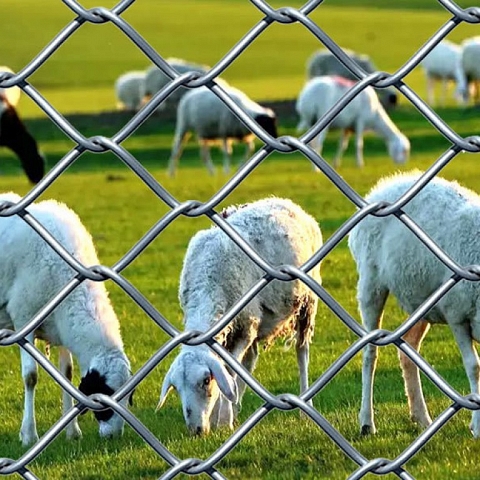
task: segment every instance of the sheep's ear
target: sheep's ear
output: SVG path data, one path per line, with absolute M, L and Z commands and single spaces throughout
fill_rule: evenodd
M 170 392 L 174 387 L 171 380 L 171 369 L 170 369 L 167 374 L 163 382 L 159 402 L 156 408 L 157 412 L 163 405 L 166 399 L 166 398 Z
M 220 361 L 215 358 L 211 357 L 208 360 L 208 366 L 219 387 L 220 390 L 225 397 L 232 403 L 236 403 L 237 399 L 237 388 L 236 383 L 232 377 L 225 368 Z

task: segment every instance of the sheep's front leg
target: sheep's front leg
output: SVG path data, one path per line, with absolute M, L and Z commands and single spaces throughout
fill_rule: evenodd
M 364 130 L 364 126 L 362 121 L 358 121 L 355 129 L 356 139 L 356 163 L 359 168 L 364 166 L 364 160 L 363 156 L 364 142 L 363 136 Z
M 232 153 L 232 143 L 227 138 L 223 138 L 222 140 L 223 148 L 223 170 L 225 174 L 229 174 L 230 172 L 230 168 Z
M 73 377 L 73 363 L 71 353 L 63 347 L 60 347 L 59 352 L 59 364 L 61 373 L 71 382 Z M 82 433 L 78 424 L 78 417 L 75 417 L 66 428 L 66 433 L 67 439 L 76 439 L 81 437 Z M 64 415 L 73 407 L 73 399 L 66 391 L 62 390 L 63 404 L 63 413 Z
M 202 160 L 206 167 L 210 175 L 214 175 L 215 173 L 215 169 L 212 161 L 210 152 L 210 148 L 207 142 L 202 141 L 200 147 Z
M 470 326 L 468 323 L 450 325 L 451 328 L 460 349 L 462 356 L 464 365 L 470 385 L 471 391 L 473 393 L 479 393 L 479 385 L 480 365 L 479 358 L 473 343 L 472 334 Z M 480 438 L 480 411 L 477 410 L 472 413 L 472 419 L 471 428 L 474 438 Z
M 232 356 L 240 363 L 244 364 L 245 359 L 247 360 L 247 364 L 246 368 L 249 369 L 248 364 L 252 368 L 254 367 L 256 360 L 256 356 L 258 356 L 258 352 L 253 345 L 256 341 L 258 329 L 260 323 L 258 319 L 254 318 L 254 319 L 251 318 L 247 320 L 241 336 L 237 340 L 231 352 Z M 238 393 L 240 387 L 243 388 L 242 393 L 243 396 L 245 385 L 242 386 L 243 380 L 237 378 L 236 373 L 233 377 L 235 382 L 237 383 L 237 402 L 233 407 L 234 417 L 236 418 L 241 408 L 241 397 Z
M 248 161 L 253 154 L 255 150 L 255 143 L 253 139 L 246 141 L 245 153 L 244 162 L 245 163 Z
M 333 167 L 336 169 L 340 166 L 342 157 L 348 146 L 349 142 L 350 134 L 351 133 L 344 129 L 342 129 L 340 134 L 340 138 L 336 155 L 335 156 L 333 163 Z
M 411 419 L 415 422 L 424 427 L 429 426 L 432 422 L 424 397 L 421 382 L 419 370 L 416 364 L 411 361 L 403 352 L 399 350 L 399 357 L 402 370 L 409 407 Z M 420 346 L 430 327 L 428 322 L 421 320 L 414 325 L 403 337 L 416 351 L 420 351 Z
M 21 429 L 20 432 L 20 439 L 23 445 L 24 446 L 28 446 L 37 442 L 39 438 L 37 433 L 35 417 L 35 389 L 38 379 L 38 369 L 36 361 L 25 351 L 21 348 L 21 360 L 22 376 L 24 384 L 24 411 Z M 34 334 L 29 334 L 25 339 L 34 344 Z
M 175 176 L 175 171 L 178 165 L 178 162 L 182 152 L 183 146 L 184 134 L 175 135 L 172 148 L 171 155 L 169 160 L 168 169 L 168 174 L 171 178 Z
M 430 106 L 434 106 L 435 105 L 434 94 L 434 80 L 431 76 L 427 74 L 426 78 L 427 99 Z
M 310 143 L 310 145 L 316 153 L 320 156 L 322 156 L 323 147 L 324 141 L 326 137 L 328 131 L 328 127 L 325 127 Z M 312 163 L 313 170 L 317 172 L 321 171 L 320 170 L 316 165 Z
M 211 427 L 216 428 L 226 426 L 233 430 L 234 417 L 232 403 L 221 394 L 218 398 L 213 410 L 211 418 L 212 418 Z
M 375 281 L 375 272 L 366 270 L 362 272 L 358 284 L 358 301 L 363 324 L 368 332 L 378 328 L 381 324 L 385 303 L 389 292 Z M 361 433 L 364 434 L 376 433 L 376 429 L 374 421 L 373 398 L 373 388 L 374 378 L 378 356 L 378 348 L 374 345 L 368 344 L 363 351 L 362 378 L 362 393 L 361 408 L 359 416 L 361 427 Z
M 257 362 L 258 356 L 258 342 L 256 339 L 245 354 L 243 360 L 242 365 L 249 371 L 247 372 L 253 373 Z M 246 383 L 239 377 L 237 381 L 238 393 L 238 400 L 237 407 L 240 408 L 242 399 L 246 389 Z M 235 417 L 239 414 L 239 409 L 235 413 Z

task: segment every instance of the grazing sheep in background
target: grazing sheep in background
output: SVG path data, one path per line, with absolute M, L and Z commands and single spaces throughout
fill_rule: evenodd
M 21 89 L 17 86 L 6 88 L 0 88 L 0 97 L 7 101 L 12 107 L 17 107 L 21 94 Z M 4 72 L 15 73 L 9 67 L 5 66 L 0 66 L 0 74 Z
M 25 126 L 19 117 L 15 109 L 9 102 L 6 96 L 0 90 L 0 146 L 5 146 L 12 150 L 19 158 L 22 166 L 29 180 L 33 183 L 37 183 L 43 178 L 45 171 L 45 159 L 38 149 L 37 143 L 33 137 L 27 130 Z
M 461 45 L 462 53 L 462 67 L 468 83 L 467 96 L 466 100 L 468 101 L 471 96 L 475 104 L 479 103 L 480 89 L 480 36 L 476 36 L 465 40 Z
M 403 309 L 410 315 L 452 276 L 452 272 L 406 227 L 394 215 L 383 218 L 367 216 L 350 233 L 348 244 L 356 262 L 359 276 L 357 298 L 363 323 L 368 331 L 380 328 L 384 307 L 389 294 L 394 295 Z M 474 192 L 462 187 L 457 183 L 435 177 L 409 202 L 401 209 L 421 228 L 455 261 L 464 266 L 480 263 L 480 245 L 478 232 L 480 228 L 480 197 Z M 403 337 L 417 351 L 431 324 L 449 324 L 460 349 L 472 392 L 479 394 L 479 360 L 472 341 L 480 341 L 480 285 L 476 282 L 462 281 L 451 290 L 418 322 Z M 412 419 L 424 427 L 430 425 L 431 420 L 424 400 L 418 368 L 401 352 L 400 359 Z M 360 419 L 362 433 L 374 433 L 373 383 L 378 351 L 376 346 L 368 345 L 364 350 L 362 400 Z M 387 201 L 394 202 L 419 179 L 421 172 L 415 171 L 407 174 L 398 174 L 381 180 L 366 197 L 369 202 Z M 473 411 L 472 428 L 475 437 L 480 437 L 480 411 Z
M 157 66 L 153 65 L 147 69 L 145 81 L 145 101 L 147 101 L 154 95 L 173 80 L 168 77 Z M 170 66 L 175 69 L 178 73 L 183 74 L 190 71 L 197 72 L 203 74 L 207 72 L 210 68 L 209 66 L 194 63 L 181 59 L 171 57 L 166 59 Z M 181 98 L 189 89 L 183 88 L 179 88 L 174 92 L 158 106 L 157 110 L 162 111 L 168 106 L 175 107 Z
M 217 226 L 197 233 L 190 241 L 185 258 L 180 280 L 179 296 L 184 315 L 185 330 L 206 331 L 258 281 L 265 273 Z M 300 379 L 300 389 L 303 393 L 308 387 L 309 344 L 313 336 L 318 297 L 301 281 L 285 282 L 275 280 L 253 299 L 216 338 L 249 372 L 253 372 L 258 354 L 258 344 L 264 341 L 268 346 L 279 336 L 295 337 Z M 185 420 L 190 431 L 197 434 L 208 433 L 212 427 L 226 425 L 233 429 L 233 417 L 238 411 L 245 388 L 245 383 L 231 375 L 220 358 L 206 345 L 184 346 L 172 364 L 163 382 L 158 409 L 162 406 L 170 390 L 174 387 L 180 396 Z M 234 208 L 230 207 L 223 215 L 233 228 L 252 246 L 261 257 L 275 267 L 286 264 L 300 267 L 322 246 L 322 237 L 317 221 L 288 199 L 268 198 Z M 316 265 L 308 274 L 320 284 L 320 265 Z
M 443 40 L 424 58 L 420 64 L 424 71 L 427 83 L 427 99 L 430 105 L 435 105 L 434 90 L 434 84 L 436 80 L 441 81 L 442 89 L 441 104 L 444 105 L 448 81 L 454 81 L 456 85 L 455 97 L 459 103 L 463 103 L 467 96 L 467 81 L 462 66 L 462 50 L 460 46 L 447 40 Z
M 364 166 L 363 153 L 363 131 L 372 130 L 386 141 L 389 153 L 395 163 L 403 164 L 408 160 L 410 149 L 410 143 L 406 136 L 401 133 L 391 120 L 379 101 L 375 92 L 371 87 L 367 87 L 346 106 L 327 127 L 322 130 L 311 142 L 313 147 L 321 156 L 324 140 L 330 128 L 342 130 L 338 149 L 333 164 L 335 168 L 339 167 L 344 152 L 347 148 L 350 134 L 355 132 L 356 138 L 356 162 L 358 167 Z M 333 76 L 314 77 L 307 83 L 302 90 L 296 102 L 296 110 L 301 119 L 296 130 L 301 131 L 309 128 L 335 105 L 356 82 L 341 77 Z
M 329 50 L 318 50 L 318 51 L 311 55 L 307 62 L 307 80 L 320 76 L 328 76 L 326 75 L 340 76 L 352 80 L 358 81 L 358 78 L 338 60 L 336 56 L 332 54 Z M 348 49 L 342 48 L 343 51 L 353 60 L 368 74 L 378 71 L 377 67 L 373 63 L 369 56 L 364 54 L 360 54 Z M 387 110 L 396 106 L 397 102 L 397 95 L 396 90 L 392 87 L 384 89 L 376 89 L 376 92 L 382 104 Z
M 234 114 L 221 99 L 220 99 L 205 86 L 188 91 L 182 98 L 178 106 L 174 140 L 168 170 L 169 176 L 174 176 L 177 164 L 182 152 L 182 145 L 188 132 L 194 132 L 200 144 L 201 157 L 210 174 L 214 174 L 214 168 L 210 153 L 210 145 L 221 142 L 224 155 L 223 168 L 225 173 L 229 173 L 232 153 L 232 141 L 237 140 L 246 143 L 245 162 L 252 155 L 255 149 L 254 140 L 255 136 Z M 273 137 L 277 137 L 276 118 L 275 113 L 271 109 L 263 107 L 249 98 L 246 94 L 222 81 L 220 83 L 237 105 L 241 106 L 265 131 Z
M 142 105 L 142 102 L 145 95 L 145 84 L 146 72 L 142 71 L 132 71 L 121 75 L 115 82 L 115 92 L 117 100 L 117 109 L 125 109 L 131 111 L 138 111 Z
M 88 396 L 94 393 L 112 394 L 130 378 L 130 363 L 124 352 L 118 321 L 103 283 L 85 280 L 59 305 L 36 331 L 26 336 L 32 344 L 35 338 L 45 340 L 48 344 L 60 346 L 60 370 L 68 380 L 72 380 L 72 352 L 78 360 L 82 377 L 79 389 Z M 17 216 L 0 218 L 0 237 L 3 245 L 0 251 L 0 328 L 19 330 L 56 294 L 77 274 L 29 225 Z M 49 200 L 30 205 L 28 210 L 61 244 L 78 261 L 87 266 L 99 264 L 92 238 L 75 213 L 64 205 L 53 200 Z M 38 441 L 35 418 L 34 399 L 37 380 L 37 364 L 30 355 L 21 349 L 21 362 L 25 391 L 23 419 L 19 438 L 25 446 Z M 123 433 L 124 420 L 111 410 L 95 412 L 99 425 L 99 433 L 103 438 Z M 67 438 L 75 438 L 82 435 L 76 418 L 66 428 Z M 14 193 L 0 194 L 0 201 L 18 202 L 22 198 Z M 63 413 L 73 406 L 72 398 L 63 391 Z

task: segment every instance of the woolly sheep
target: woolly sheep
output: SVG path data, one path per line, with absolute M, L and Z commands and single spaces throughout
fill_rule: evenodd
M 145 81 L 145 101 L 147 101 L 154 95 L 169 83 L 171 82 L 171 79 L 164 74 L 157 66 L 153 65 L 147 69 Z M 185 60 L 172 57 L 166 59 L 170 66 L 176 70 L 180 75 L 191 71 L 197 72 L 204 75 L 210 68 L 209 66 L 190 62 Z M 166 105 L 175 107 L 178 103 L 180 99 L 189 89 L 184 88 L 179 88 L 165 99 L 158 107 L 159 111 L 164 109 L 168 106 Z
M 401 133 L 391 120 L 379 101 L 375 92 L 371 87 L 367 87 L 346 106 L 327 127 L 322 130 L 311 142 L 313 146 L 321 156 L 324 140 L 330 128 L 341 129 L 341 136 L 338 148 L 333 164 L 335 168 L 339 167 L 344 152 L 347 148 L 350 134 L 355 132 L 356 138 L 356 162 L 358 167 L 364 166 L 363 153 L 363 131 L 372 130 L 386 141 L 389 153 L 395 163 L 403 164 L 408 160 L 410 149 L 410 143 L 406 136 Z M 324 76 L 313 78 L 304 86 L 296 102 L 296 110 L 301 119 L 296 130 L 301 131 L 310 127 L 325 114 L 351 89 L 355 82 L 338 76 Z
M 245 293 L 265 274 L 218 226 L 197 233 L 189 243 L 180 279 L 179 297 L 184 314 L 185 330 L 207 331 Z M 253 372 L 257 360 L 259 343 L 264 342 L 269 345 L 279 336 L 295 337 L 301 392 L 307 390 L 309 345 L 313 334 L 318 297 L 300 281 L 284 282 L 274 280 L 253 299 L 216 338 L 249 372 Z M 158 409 L 162 406 L 171 388 L 176 389 L 181 399 L 185 421 L 190 431 L 197 434 L 208 433 L 212 427 L 224 425 L 233 428 L 234 415 L 238 413 L 245 388 L 245 383 L 231 375 L 220 358 L 205 345 L 183 347 L 171 366 L 163 382 Z M 286 264 L 300 267 L 322 246 L 322 237 L 317 221 L 290 200 L 277 198 L 268 198 L 238 207 L 230 207 L 223 214 L 229 223 L 256 251 L 261 257 L 275 267 Z M 320 265 L 316 265 L 308 274 L 320 284 Z
M 28 178 L 33 183 L 37 183 L 42 179 L 45 172 L 45 159 L 39 150 L 36 141 L 26 128 L 24 124 L 19 117 L 14 106 L 12 106 L 0 90 L 0 146 L 4 146 L 9 148 L 17 155 Z
M 418 240 L 414 234 L 392 215 L 384 218 L 367 217 L 354 228 L 350 234 L 348 244 L 356 263 L 359 276 L 357 295 L 362 320 L 368 332 L 380 327 L 385 303 L 389 294 L 394 295 L 405 312 L 411 314 L 452 276 L 452 272 Z M 480 246 L 478 234 L 480 227 L 480 196 L 456 183 L 436 177 L 401 209 L 421 228 L 455 261 L 464 266 L 480 263 Z M 480 341 L 480 285 L 475 282 L 462 281 L 451 290 L 416 324 L 403 337 L 414 349 L 418 350 L 431 324 L 449 324 L 460 349 L 472 392 L 479 394 L 479 360 L 472 341 Z M 376 346 L 370 345 L 364 349 L 363 368 L 362 404 L 359 418 L 363 434 L 376 432 L 373 408 L 373 382 L 378 352 Z M 431 419 L 424 400 L 418 368 L 401 352 L 400 359 L 412 419 L 424 427 L 430 425 Z M 399 174 L 382 179 L 366 197 L 368 202 L 394 202 L 419 179 L 421 172 L 416 171 L 406 174 Z M 475 437 L 480 437 L 480 411 L 473 412 L 472 429 Z
M 463 103 L 467 96 L 467 81 L 462 66 L 462 50 L 460 46 L 447 40 L 443 40 L 424 58 L 420 64 L 424 71 L 426 77 L 427 87 L 427 100 L 431 105 L 435 105 L 434 90 L 434 81 L 439 80 L 442 84 L 442 91 L 441 104 L 444 105 L 445 101 L 445 96 L 448 82 L 453 80 L 456 84 L 456 90 L 455 95 L 459 103 Z
M 10 105 L 13 107 L 17 107 L 21 94 L 21 89 L 17 86 L 6 88 L 0 88 L 0 97 Z M 5 66 L 0 66 L 0 75 L 2 72 L 15 73 L 9 67 Z
M 188 132 L 194 132 L 200 144 L 201 157 L 211 175 L 215 173 L 210 153 L 210 145 L 221 142 L 223 153 L 223 168 L 225 173 L 229 173 L 231 160 L 233 140 L 241 141 L 246 144 L 245 161 L 251 156 L 255 148 L 254 140 L 255 136 L 217 96 L 206 87 L 201 87 L 187 92 L 182 98 L 178 106 L 175 133 L 168 170 L 169 176 L 174 176 L 177 164 L 181 155 L 183 142 Z M 263 107 L 249 98 L 246 94 L 222 81 L 221 85 L 237 105 L 241 106 L 265 131 L 273 137 L 277 137 L 276 118 L 275 113 L 271 109 Z
M 82 377 L 79 390 L 88 395 L 95 393 L 112 394 L 127 381 L 131 374 L 129 361 L 124 352 L 118 321 L 103 283 L 86 280 L 70 293 L 39 328 L 25 337 L 33 343 L 36 337 L 60 348 L 60 371 L 68 380 L 72 380 L 72 352 L 78 360 Z M 0 252 L 0 328 L 19 330 L 56 294 L 77 274 L 38 234 L 18 216 L 0 218 L 0 237 L 2 241 Z M 78 261 L 87 266 L 99 264 L 92 238 L 75 213 L 63 204 L 51 199 L 33 204 L 27 209 L 61 244 Z M 21 348 L 21 364 L 25 391 L 23 419 L 19 438 L 25 446 L 38 441 L 34 407 L 35 388 L 37 381 L 37 364 L 30 355 Z M 102 438 L 122 434 L 124 420 L 111 410 L 94 412 L 99 424 L 99 432 Z M 81 437 L 81 432 L 75 418 L 66 429 L 67 438 Z M 17 203 L 22 198 L 14 193 L 0 194 L 0 203 L 7 201 Z M 73 405 L 72 398 L 63 391 L 63 413 L 67 412 Z
M 480 90 L 480 36 L 476 36 L 465 40 L 461 45 L 462 51 L 462 65 L 468 84 L 466 100 L 471 96 L 475 104 L 479 102 Z
M 358 78 L 347 68 L 327 49 L 317 51 L 311 55 L 307 62 L 307 80 L 320 76 L 333 75 L 337 75 L 352 80 L 358 81 Z M 369 74 L 379 71 L 368 55 L 358 53 L 348 49 L 342 48 L 342 50 L 364 70 L 364 71 Z M 395 107 L 397 103 L 397 94 L 394 88 L 390 87 L 385 89 L 375 89 L 384 108 L 389 109 Z
M 145 84 L 146 72 L 142 71 L 132 71 L 123 74 L 115 81 L 115 92 L 117 100 L 117 109 L 125 109 L 131 111 L 138 111 L 142 105 L 143 98 L 145 94 Z

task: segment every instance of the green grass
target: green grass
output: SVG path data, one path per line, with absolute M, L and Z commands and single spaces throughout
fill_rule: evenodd
M 97 135 L 113 136 L 129 119 L 129 114 L 91 114 L 114 108 L 112 82 L 121 72 L 148 65 L 142 54 L 111 25 L 85 25 L 32 76 L 32 82 L 86 137 Z M 76 210 L 93 235 L 103 265 L 113 265 L 168 209 L 113 154 L 85 154 L 41 196 L 57 198 Z M 296 413 L 273 412 L 254 428 L 217 467 L 227 479 L 344 479 L 357 467 L 315 425 Z M 311 17 L 342 45 L 371 54 L 381 68 L 393 72 L 450 17 L 433 1 L 422 0 L 384 1 L 328 0 Z M 261 16 L 248 1 L 169 1 L 139 0 L 124 16 L 160 53 L 215 64 Z M 389 346 L 381 351 L 376 386 L 377 436 L 361 438 L 357 419 L 361 392 L 361 359 L 358 355 L 315 397 L 314 406 L 367 458 L 398 456 L 422 432 L 410 423 L 395 348 Z M 121 440 L 100 441 L 92 414 L 80 418 L 84 439 L 66 443 L 62 434 L 29 467 L 41 479 L 157 479 L 168 468 L 128 426 Z M 254 200 L 270 195 L 290 197 L 318 219 L 326 240 L 354 213 L 355 208 L 322 174 L 314 175 L 308 162 L 302 156 L 273 154 L 225 200 L 224 205 Z M 224 76 L 257 99 L 294 98 L 304 81 L 304 61 L 319 43 L 299 25 L 272 25 L 227 71 Z M 174 325 L 181 326 L 181 312 L 177 299 L 178 279 L 188 241 L 195 232 L 209 225 L 207 219 L 177 219 L 123 273 Z M 199 160 L 195 144 L 187 146 L 176 180 L 168 179 L 165 173 L 174 124 L 164 116 L 149 118 L 123 145 L 179 200 L 209 200 L 228 179 L 223 173 L 209 178 Z M 60 1 L 4 0 L 5 13 L 0 18 L 3 63 L 17 69 L 24 67 L 74 16 Z M 177 397 L 169 398 L 163 409 L 154 414 L 162 380 L 173 354 L 137 388 L 133 412 L 177 457 L 206 459 L 229 438 L 230 432 L 221 430 L 204 439 L 188 437 Z M 416 479 L 477 479 L 480 443 L 470 438 L 468 412 L 461 412 L 405 466 Z M 18 440 L 22 411 L 22 386 L 17 346 L 1 349 L 0 389 L 0 457 L 17 459 L 25 452 Z M 136 372 L 168 339 L 118 287 L 107 284 L 121 323 L 127 353 Z M 412 157 L 408 167 L 428 168 L 449 145 L 405 100 L 392 117 L 412 142 Z M 317 379 L 356 338 L 325 306 L 320 306 L 311 357 L 310 380 Z M 344 240 L 324 261 L 322 273 L 325 288 L 356 318 L 356 269 Z M 447 381 L 464 394 L 469 391 L 460 356 L 448 328 L 433 328 L 421 352 Z M 351 146 L 339 172 L 350 185 L 364 195 L 379 178 L 395 171 L 381 141 L 369 135 L 365 141 L 366 168 L 356 170 Z M 261 356 L 255 375 L 272 393 L 298 392 L 298 378 L 294 353 L 276 346 Z M 19 109 L 53 166 L 75 145 L 24 95 Z M 61 417 L 60 388 L 42 370 L 37 395 L 37 421 L 40 435 Z M 14 157 L 0 149 L 0 191 L 13 190 L 24 195 L 30 188 Z M 452 102 L 438 113 L 462 136 L 478 133 L 478 111 L 474 108 L 456 109 Z M 443 174 L 477 190 L 478 158 L 464 153 L 447 166 Z M 427 380 L 424 388 L 432 416 L 436 417 L 451 403 Z M 239 422 L 243 423 L 263 402 L 248 390 Z M 405 316 L 391 301 L 385 316 L 385 328 L 395 328 Z M 280 116 L 280 134 L 294 134 L 295 118 L 288 114 Z M 417 68 L 406 81 L 423 96 L 424 80 Z M 332 134 L 325 143 L 325 158 L 332 158 L 338 136 Z M 463 25 L 450 36 L 457 41 L 475 32 Z M 93 0 L 83 1 L 86 8 L 98 5 Z M 394 18 L 396 28 L 385 28 Z M 221 156 L 216 152 L 215 161 L 219 166 Z

